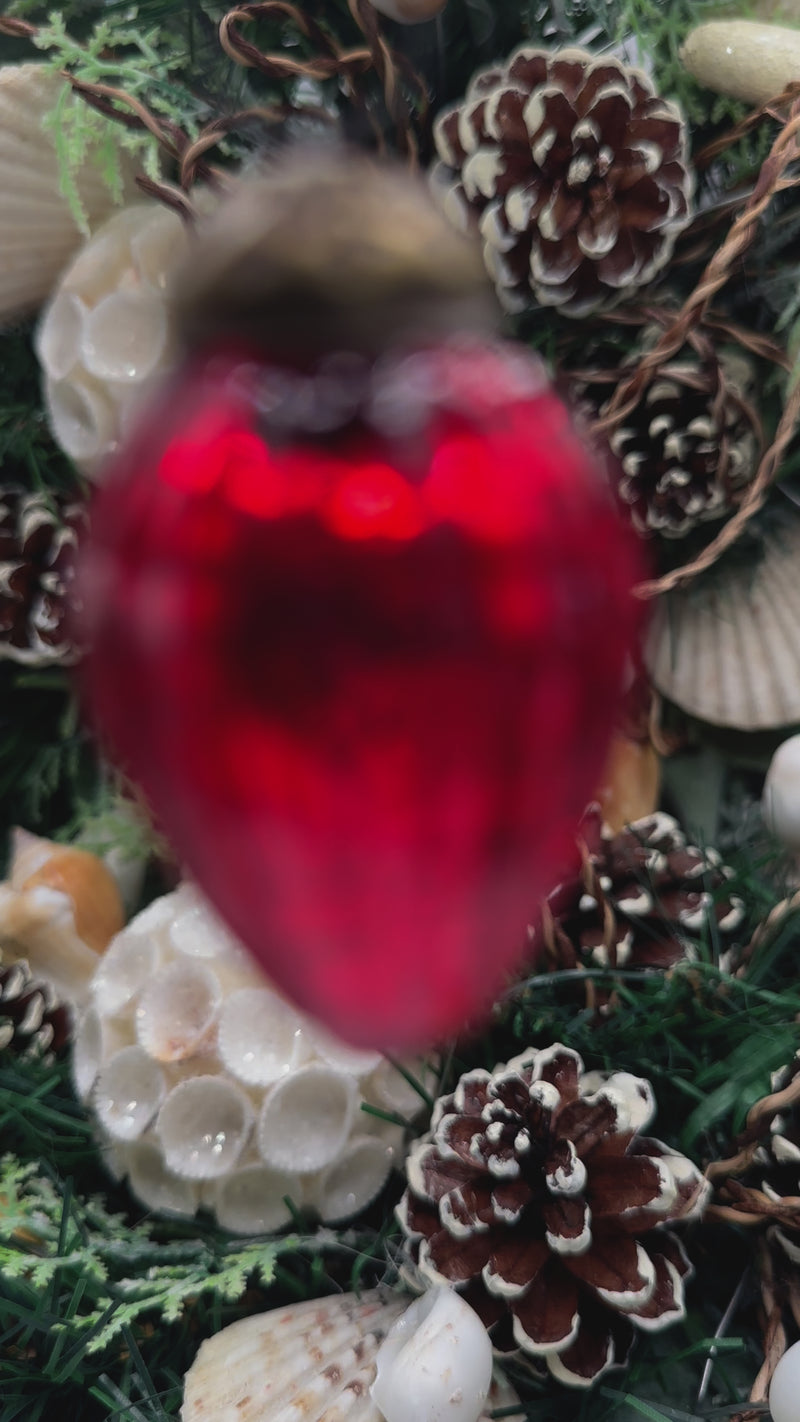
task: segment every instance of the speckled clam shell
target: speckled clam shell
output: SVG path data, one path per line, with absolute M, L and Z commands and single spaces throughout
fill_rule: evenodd
M 392 1324 L 407 1310 L 410 1297 L 377 1289 L 359 1296 L 348 1294 L 278 1309 L 234 1323 L 203 1343 L 186 1377 L 181 1422 L 383 1422 L 383 1416 L 369 1394 L 376 1375 L 376 1356 Z M 508 1384 L 494 1383 L 480 1422 L 486 1422 L 493 1411 L 513 1407 L 519 1400 Z M 521 1413 L 510 1422 L 523 1422 Z
M 57 103 L 65 82 L 40 63 L 0 66 L 0 273 L 0 322 L 39 307 L 52 290 L 58 277 L 85 238 L 60 191 L 60 170 L 52 135 L 42 124 Z M 99 169 L 89 158 L 77 176 L 76 184 L 90 230 L 103 221 L 115 207 L 112 194 Z
M 800 555 L 800 518 L 766 539 L 760 561 L 738 561 L 687 588 L 664 595 L 657 605 L 646 644 L 645 659 L 657 690 L 691 715 L 709 723 L 748 731 L 775 728 L 800 722 L 800 583 L 797 572 Z

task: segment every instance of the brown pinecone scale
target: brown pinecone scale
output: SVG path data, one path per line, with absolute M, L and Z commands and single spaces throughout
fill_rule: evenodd
M 660 811 L 613 833 L 604 828 L 599 807 L 592 806 L 583 819 L 579 837 L 580 866 L 550 893 L 530 933 L 533 949 L 545 967 L 555 970 L 592 966 L 615 968 L 667 968 L 693 953 L 693 942 L 713 921 L 720 936 L 729 941 L 745 917 L 744 902 L 725 888 L 733 873 L 714 849 L 689 845 L 676 820 Z
M 495 1343 L 545 1362 L 555 1379 L 584 1388 L 625 1357 L 635 1329 L 657 1331 L 682 1317 L 689 1262 L 670 1224 L 699 1215 L 709 1188 L 694 1164 L 641 1132 L 655 1111 L 650 1083 L 627 1074 L 586 1074 L 578 1054 L 558 1043 L 544 1050 L 532 1049 L 491 1072 L 480 1069 L 464 1074 L 453 1093 L 437 1102 L 429 1138 L 417 1143 L 407 1161 L 408 1187 L 398 1211 L 413 1263 L 412 1281 L 423 1286 L 447 1284 L 461 1291 L 492 1332 Z
M 25 963 L 21 962 L 8 965 L 0 965 L 0 1051 L 8 1050 L 26 1057 L 41 1057 L 60 1050 L 68 1043 L 70 1026 L 68 1012 L 65 1006 L 59 1003 L 52 989 L 46 984 L 33 978 Z
M 14 487 L 0 489 L 0 657 L 31 665 L 74 662 L 79 655 L 67 632 L 66 622 L 71 603 L 78 537 L 86 525 L 85 509 L 78 501 L 53 493 L 32 493 Z
M 690 221 L 694 179 L 687 160 L 688 145 L 685 125 L 677 106 L 657 96 L 647 75 L 615 59 L 575 48 L 551 52 L 523 45 L 504 64 L 477 72 L 463 101 L 439 114 L 433 131 L 439 158 L 431 178 L 453 220 L 463 229 L 479 225 L 486 264 L 505 308 L 518 312 L 533 304 L 557 307 L 565 316 L 580 317 L 616 302 L 651 281 L 670 258 L 677 237 Z

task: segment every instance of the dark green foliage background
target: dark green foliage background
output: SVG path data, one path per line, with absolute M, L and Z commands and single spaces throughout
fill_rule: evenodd
M 403 1188 L 397 1176 L 368 1215 L 347 1231 L 319 1231 L 305 1218 L 279 1240 L 232 1241 L 206 1219 L 182 1225 L 145 1216 L 104 1170 L 87 1117 L 72 1096 L 67 1063 L 23 1064 L 10 1051 L 0 1055 L 0 1151 L 8 1153 L 0 1175 L 0 1422 L 160 1422 L 179 1413 L 182 1377 L 202 1339 L 248 1311 L 394 1278 L 399 1242 L 391 1208 Z M 754 961 L 745 979 L 726 978 L 718 966 L 718 945 L 709 938 L 696 964 L 680 967 L 669 977 L 624 975 L 616 982 L 619 1010 L 600 1027 L 587 1010 L 576 974 L 532 981 L 510 992 L 485 1036 L 453 1048 L 445 1064 L 444 1087 L 465 1066 L 493 1066 L 529 1045 L 564 1040 L 582 1052 L 588 1068 L 628 1070 L 651 1078 L 660 1105 L 654 1133 L 702 1164 L 729 1151 L 751 1105 L 769 1089 L 770 1077 L 800 1046 L 799 923 L 791 920 Z M 731 1228 L 700 1226 L 687 1241 L 697 1272 L 686 1321 L 665 1334 L 641 1338 L 630 1369 L 610 1375 L 586 1395 L 523 1376 L 517 1378 L 530 1418 L 542 1422 L 720 1422 L 737 1411 L 762 1360 L 749 1237 Z M 554 45 L 579 42 L 598 46 L 633 35 L 653 61 L 661 91 L 679 98 L 693 123 L 696 147 L 742 116 L 740 107 L 701 92 L 681 68 L 677 49 L 688 27 L 719 8 L 703 0 L 451 0 L 438 22 L 410 28 L 386 24 L 386 33 L 425 76 L 436 105 L 459 96 L 475 68 L 504 56 L 522 37 Z M 30 671 L 0 661 L 0 830 L 19 823 L 42 834 L 73 833 L 108 803 L 110 783 L 81 719 L 70 677 L 61 671 Z M 147 33 L 164 67 L 154 91 L 190 132 L 216 113 L 284 96 L 253 73 L 229 64 L 215 41 L 222 6 L 200 0 L 141 0 L 138 5 L 71 0 L 61 7 L 69 34 L 88 43 L 101 21 L 115 34 Z M 52 443 L 42 414 L 30 327 L 18 326 L 0 334 L 0 479 L 32 489 L 82 490 L 78 475 Z M 789 332 L 800 308 L 800 264 L 793 255 L 800 210 L 791 196 L 783 198 L 728 298 L 730 314 L 770 334 Z M 745 835 L 740 839 L 736 882 L 753 928 L 782 894 L 780 862 Z M 539 313 L 517 333 L 562 363 L 608 332 Z M 775 131 L 768 126 L 729 153 L 712 176 L 718 190 L 749 182 Z M 359 39 L 345 0 L 307 0 L 306 9 L 345 44 Z M 250 34 L 263 49 L 305 45 L 280 21 Z M 237 160 L 274 141 L 273 133 L 250 131 L 231 140 L 227 158 Z M 783 380 L 767 370 L 762 384 L 767 424 L 774 426 L 783 396 Z M 687 256 L 671 283 L 673 302 L 691 288 L 705 258 Z M 0 37 L 0 63 L 36 58 L 28 43 Z M 5 11 L 42 23 L 48 7 L 19 0 Z M 128 41 L 116 50 L 121 84 L 140 57 Z M 713 1338 L 737 1287 L 739 1303 L 722 1339 Z M 696 1400 L 713 1347 L 713 1373 L 701 1403 Z M 322 96 L 343 108 L 342 97 L 331 83 Z M 624 332 L 615 336 L 623 352 L 631 342 Z

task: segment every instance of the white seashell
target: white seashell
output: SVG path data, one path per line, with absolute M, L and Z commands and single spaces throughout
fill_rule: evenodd
M 356 1107 L 356 1086 L 352 1079 L 320 1063 L 313 1063 L 300 1069 L 271 1089 L 264 1100 L 258 1125 L 258 1144 L 261 1155 L 272 1168 L 297 1173 L 316 1172 L 329 1166 L 342 1154 L 353 1125 Z
M 377 1373 L 376 1360 L 389 1330 L 408 1309 L 409 1298 L 377 1289 L 360 1296 L 347 1294 L 290 1306 L 236 1322 L 203 1343 L 185 1378 L 181 1422 L 385 1422 L 370 1392 Z M 488 1422 L 489 1410 L 514 1407 L 520 1400 L 506 1383 L 494 1383 L 484 1412 L 475 1422 Z M 419 1412 L 413 1422 L 433 1422 Z M 521 1409 L 512 1422 L 523 1422 Z M 444 1412 L 458 1422 L 461 1414 Z
M 318 1187 L 315 1204 L 321 1216 L 330 1223 L 348 1220 L 366 1208 L 381 1192 L 394 1161 L 396 1152 L 393 1146 L 377 1135 L 352 1136 L 335 1162 L 321 1177 Z
M 330 1065 L 352 1074 L 360 1078 L 375 1070 L 384 1060 L 380 1053 L 356 1048 L 340 1041 L 318 1023 L 308 1018 L 305 1024 L 306 1033 L 317 1055 Z
M 60 171 L 52 132 L 44 128 L 43 119 L 56 107 L 66 82 L 42 64 L 28 63 L 0 66 L 0 189 L 4 195 L 0 207 L 0 322 L 38 307 L 50 294 L 61 272 L 85 239 L 60 190 Z M 75 180 L 90 230 L 102 223 L 114 209 L 114 198 L 90 154 Z M 82 102 L 75 98 L 67 99 L 69 105 Z
M 472 1308 L 451 1288 L 439 1286 L 419 1297 L 393 1325 L 376 1357 L 376 1377 L 370 1393 L 387 1422 L 478 1422 L 487 1400 L 492 1378 L 493 1349 L 486 1329 Z
M 150 980 L 160 964 L 161 956 L 157 939 L 138 930 L 143 915 L 139 915 L 124 933 L 113 940 L 96 971 L 91 983 L 91 995 L 97 1012 L 104 1016 L 115 1015 L 127 1007 Z
M 90 1006 L 83 1011 L 73 1047 L 72 1070 L 73 1082 L 78 1096 L 83 1102 L 88 1100 L 103 1064 L 125 1048 L 135 1045 L 133 1023 L 118 1019 L 103 1020 L 94 1008 Z
M 221 1077 L 198 1075 L 178 1083 L 168 1095 L 158 1115 L 156 1132 L 161 1142 L 167 1167 L 176 1175 L 189 1179 L 216 1179 L 227 1174 L 238 1162 L 252 1131 L 253 1113 L 250 1101 L 240 1088 Z
M 173 1062 L 182 1061 L 198 1053 L 208 1038 L 218 1013 L 222 997 L 219 981 L 209 967 L 200 962 L 180 961 L 171 964 L 155 974 L 142 991 L 136 1011 L 136 1028 L 138 1041 L 152 1059 L 159 1062 Z
M 419 1112 L 424 1100 L 423 1096 L 390 1061 L 383 1059 L 364 1084 L 364 1092 L 369 1103 L 387 1111 L 395 1112 L 406 1120 L 411 1120 Z M 424 1062 L 403 1063 L 414 1080 L 418 1082 L 423 1091 L 430 1088 L 436 1079 L 436 1070 Z
M 136 1044 L 120 1049 L 101 1071 L 94 1090 L 94 1103 L 99 1121 L 113 1139 L 132 1140 L 140 1136 L 152 1122 L 166 1094 L 166 1085 L 163 1074 L 142 1048 Z
M 800 734 L 789 738 L 780 745 L 772 758 L 765 780 L 762 799 L 762 811 L 765 823 L 773 835 L 788 849 L 795 852 L 800 850 Z
M 104 1141 L 112 1141 L 123 1171 L 132 1145 L 147 1144 L 130 1185 L 150 1209 L 163 1194 L 171 1210 L 191 1211 L 182 1181 L 198 1182 L 192 1198 L 214 1212 L 222 1227 L 244 1234 L 271 1232 L 289 1224 L 296 1210 L 314 1210 L 329 1222 L 352 1218 L 380 1193 L 392 1169 L 405 1156 L 405 1128 L 375 1113 L 403 1107 L 404 1120 L 418 1114 L 423 1102 L 391 1064 L 372 1053 L 356 1052 L 289 1007 L 191 883 L 153 902 L 114 938 L 94 974 L 74 1045 L 73 1077 L 79 1097 L 92 1103 Z M 428 1081 L 429 1067 L 413 1062 L 409 1070 Z M 153 1159 L 154 1150 L 162 1160 L 157 1173 Z
M 304 1033 L 300 1017 L 281 1001 L 271 989 L 250 987 L 234 992 L 226 1001 L 221 1013 L 218 1031 L 218 1050 L 223 1063 L 234 1076 L 248 1085 L 268 1086 L 287 1075 L 312 1056 L 311 1050 Z
M 686 589 L 666 594 L 657 604 L 646 643 L 645 660 L 657 689 L 689 714 L 710 723 L 749 731 L 773 728 L 800 722 L 800 588 L 796 572 L 800 555 L 800 519 L 766 539 L 759 563 L 734 565 Z
M 127 1173 L 134 1193 L 146 1207 L 164 1214 L 190 1217 L 195 1214 L 200 1202 L 199 1186 L 194 1182 L 174 1175 L 166 1166 L 162 1152 L 155 1140 L 149 1139 L 135 1142 L 120 1148 L 117 1155 L 118 1165 L 122 1174 Z
M 380 1422 L 380 1415 L 368 1392 L 375 1375 L 375 1356 L 389 1329 L 407 1307 L 407 1297 L 373 1290 L 360 1298 L 347 1294 L 275 1310 L 234 1323 L 203 1343 L 185 1379 L 182 1422 L 301 1422 L 376 1422 Z
M 690 31 L 681 50 L 682 62 L 694 78 L 714 92 L 729 95 L 753 106 L 761 106 L 781 93 L 791 81 L 800 80 L 800 31 L 757 21 L 733 19 L 710 21 Z
M 398 22 L 405 24 L 412 24 L 424 22 L 434 17 L 444 9 L 446 0 L 372 0 L 375 9 Z
M 233 1171 L 219 1183 L 211 1199 L 219 1224 L 237 1234 L 259 1234 L 276 1232 L 291 1222 L 292 1212 L 286 1201 L 296 1202 L 302 1198 L 303 1187 L 297 1176 L 272 1170 L 257 1160 Z
M 43 316 L 37 333 L 36 348 L 43 371 L 47 412 L 54 436 L 66 453 L 88 474 L 94 475 L 104 459 L 112 453 L 157 379 L 170 368 L 174 357 L 166 294 L 171 272 L 188 250 L 189 239 L 180 218 L 156 203 L 139 203 L 116 214 L 90 240 L 62 276 L 57 290 Z

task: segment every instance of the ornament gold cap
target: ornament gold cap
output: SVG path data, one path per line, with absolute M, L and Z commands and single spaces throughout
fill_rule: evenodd
M 373 354 L 398 340 L 431 339 L 455 328 L 487 329 L 496 323 L 496 311 L 477 244 L 452 228 L 439 211 L 424 181 L 398 166 L 333 146 L 319 151 L 293 150 L 289 158 L 235 182 L 217 212 L 199 223 L 194 248 L 175 282 L 174 299 L 179 328 L 188 345 L 227 338 L 245 340 L 290 363 L 340 348 Z

